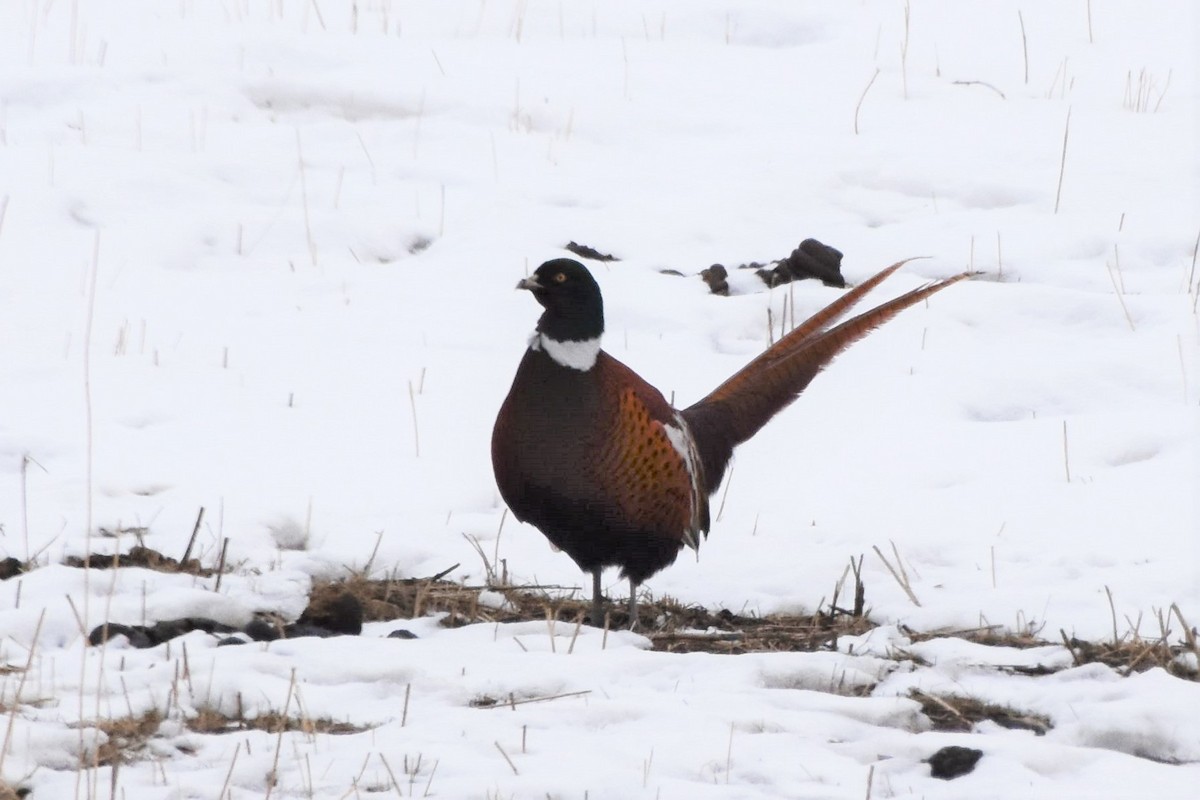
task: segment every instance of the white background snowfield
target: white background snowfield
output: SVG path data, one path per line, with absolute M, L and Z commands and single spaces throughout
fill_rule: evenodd
M 0 4 L 0 552 L 41 567 L 0 584 L 0 772 L 44 798 L 246 798 L 271 797 L 612 798 L 1189 798 L 1200 784 L 1200 686 L 1156 669 L 1126 677 L 1103 665 L 1075 666 L 1061 644 L 1022 652 L 941 639 L 910 647 L 902 632 L 997 626 L 1046 638 L 1156 637 L 1171 604 L 1200 625 L 1200 414 L 1197 9 L 1191 0 L 1032 3 L 870 0 L 858 3 L 294 0 L 7 0 Z M 811 281 L 767 291 L 751 271 L 733 271 L 733 297 L 714 297 L 695 275 L 704 266 L 780 258 L 810 235 L 843 250 L 852 283 L 901 258 L 923 255 L 878 290 L 875 300 L 969 268 L 984 273 L 907 312 L 840 357 L 798 401 L 738 452 L 721 513 L 697 561 L 688 555 L 644 585 L 650 595 L 745 614 L 813 612 L 860 553 L 875 630 L 830 652 L 726 656 L 653 653 L 641 634 L 583 629 L 569 656 L 570 627 L 539 623 L 442 629 L 433 618 L 370 624 L 362 636 L 220 647 L 202 632 L 154 649 L 86 648 L 81 632 L 106 620 L 131 624 L 198 615 L 243 624 L 256 610 L 298 615 L 311 582 L 372 564 L 375 576 L 485 578 L 469 534 L 519 582 L 585 587 L 589 582 L 534 529 L 502 518 L 487 447 L 492 423 L 540 309 L 514 283 L 573 239 L 622 258 L 592 267 L 606 295 L 607 348 L 682 405 L 693 403 L 767 345 L 788 301 L 798 320 L 841 294 Z M 1050 717 L 1044 737 L 983 722 L 974 734 L 931 732 L 910 689 L 979 699 Z M 178 558 L 204 506 L 196 553 L 210 566 L 229 539 L 223 581 L 132 569 L 84 574 L 63 559 L 144 544 Z M 206 707 L 234 713 L 274 711 L 371 727 L 357 735 L 191 734 L 180 721 Z M 159 708 L 171 714 L 144 751 L 120 769 L 80 770 L 104 736 L 89 723 Z M 937 781 L 922 760 L 949 743 L 984 751 L 974 773 Z M 548 702 L 473 708 L 475 698 L 568 695 Z M 917 606 L 874 553 L 904 561 Z M 620 599 L 628 589 L 610 570 L 605 592 Z M 402 626 L 420 639 L 382 638 Z

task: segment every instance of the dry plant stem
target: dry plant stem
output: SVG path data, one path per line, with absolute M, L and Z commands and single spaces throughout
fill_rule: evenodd
M 93 328 L 100 239 L 100 232 L 97 228 L 94 236 L 83 344 L 83 383 L 85 407 L 86 467 L 86 517 L 84 567 L 86 571 L 90 566 L 92 529 L 93 525 L 93 415 L 91 385 L 91 341 Z M 84 617 L 87 618 L 89 591 L 87 586 L 88 574 L 85 570 L 84 579 Z
M 42 466 L 27 453 L 22 458 L 20 474 L 21 490 L 21 508 L 22 528 L 25 556 L 25 563 L 29 564 L 31 558 L 29 546 L 29 533 L 27 507 L 27 480 L 28 464 L 33 463 L 40 467 Z
M 214 586 L 214 592 L 219 592 L 225 567 L 228 544 L 230 539 L 226 536 L 223 540 L 218 562 L 216 580 Z
M 1120 639 L 1118 635 L 1116 610 L 1115 609 L 1115 602 L 1110 588 L 1106 584 L 1104 587 L 1109 603 L 1112 623 L 1112 642 L 1114 646 L 1120 645 Z
M 230 765 L 218 796 L 217 800 L 224 800 L 229 790 L 229 786 L 234 768 L 235 768 L 237 760 L 242 744 L 238 742 L 231 760 Z
M 1149 643 L 1139 652 L 1137 656 L 1126 665 L 1123 671 L 1124 675 L 1128 676 L 1133 674 L 1137 665 L 1149 654 L 1162 645 L 1162 641 L 1156 640 Z
M 519 776 L 519 771 L 511 759 L 501 746 L 498 741 L 494 741 L 494 745 L 511 768 L 515 776 Z
M 368 559 L 361 570 L 362 576 L 368 577 L 378 552 L 382 540 L 383 532 L 382 530 L 376 533 L 376 540 L 371 553 Z
M 421 134 L 422 123 L 424 112 L 426 96 L 426 91 L 423 87 L 418 105 L 414 128 L 413 143 L 413 150 L 412 154 L 414 159 L 418 157 Z
M 1065 173 L 1065 164 L 1069 132 L 1069 126 L 1071 114 L 1071 107 L 1068 107 L 1064 131 L 1062 150 L 1060 164 L 1060 171 L 1057 184 L 1055 205 L 1054 210 L 1055 215 L 1059 212 L 1063 181 Z
M 287 727 L 287 716 L 293 694 L 296 688 L 296 671 L 293 667 L 291 674 L 285 703 L 280 715 L 280 728 L 278 732 L 275 752 L 271 769 L 267 777 L 267 788 L 265 796 L 265 800 L 270 798 L 273 789 L 278 781 L 278 766 L 282 744 L 282 739 Z
M 7 724 L 3 745 L 0 749 L 0 775 L 2 775 L 5 760 L 10 748 L 15 721 L 15 717 L 19 708 L 23 689 L 30 673 L 37 646 L 38 639 L 45 617 L 45 608 L 40 614 L 31 640 L 25 666 L 21 672 L 21 676 L 18 682 L 17 689 L 12 701 L 12 706 Z
M 419 432 L 416 406 L 415 401 L 414 389 L 411 379 L 408 383 L 408 390 L 413 423 L 414 437 L 414 455 L 419 458 L 420 454 L 419 449 Z
M 733 475 L 736 465 L 736 461 L 731 461 L 728 472 L 725 478 L 725 484 L 718 510 L 716 518 L 717 523 L 721 521 L 726 501 Z
M 180 563 L 182 565 L 186 563 L 190 557 L 193 548 L 203 519 L 204 511 L 204 507 L 200 507 L 193 530 Z
M 1020 25 L 1023 57 L 1024 69 L 1024 83 L 1028 86 L 1029 80 L 1028 51 L 1026 31 L 1021 11 L 1018 9 L 1018 16 Z
M 486 584 L 489 588 L 497 584 L 493 566 L 483 551 L 482 547 L 476 537 L 465 532 L 461 534 L 471 545 L 481 559 L 485 570 L 486 580 Z
M 556 653 L 555 632 L 555 620 L 552 608 L 546 606 L 545 613 L 550 647 L 551 653 Z
M 900 586 L 912 603 L 921 608 L 921 604 L 915 595 L 909 584 L 904 580 L 899 572 L 891 564 L 878 547 L 873 545 L 873 549 Z
M 500 539 L 509 509 L 506 505 L 503 510 L 497 531 L 494 545 L 493 560 L 494 564 L 500 561 L 499 553 Z
M 351 782 L 354 788 L 357 788 L 358 784 L 362 781 L 364 775 L 367 767 L 373 754 L 369 750 L 365 756 L 359 772 L 352 780 Z M 349 792 L 347 792 L 347 795 L 343 795 L 343 797 L 348 796 Z
M 1112 268 L 1106 264 L 1111 282 L 1113 283 L 1114 291 L 1131 331 L 1136 330 L 1133 320 L 1123 298 L 1123 293 L 1122 288 L 1118 285 L 1117 278 L 1114 277 Z
M 1172 603 L 1170 610 L 1178 619 L 1183 630 L 1186 643 L 1191 650 L 1200 660 L 1200 644 L 1198 644 L 1196 633 L 1184 618 L 1178 604 Z
M 446 197 L 446 188 L 444 183 L 440 185 L 440 198 L 439 221 L 439 239 L 444 236 L 445 215 Z
M 569 655 L 573 654 L 574 647 L 581 629 L 584 616 L 583 612 L 580 612 L 577 616 L 573 634 L 568 649 L 567 654 Z
M 300 130 L 296 127 L 295 134 L 297 149 L 297 157 L 305 230 L 306 243 L 313 266 L 317 267 L 317 253 L 311 229 L 306 174 L 303 157 Z
M 866 794 L 865 796 L 866 800 L 871 800 L 873 780 L 875 765 L 871 764 L 868 771 Z
M 902 558 L 894 541 L 895 540 L 889 540 L 893 554 L 895 557 L 897 566 L 906 585 L 911 585 L 910 579 L 906 569 L 905 569 Z
M 1187 283 L 1188 290 L 1193 292 L 1197 295 L 1200 295 L 1200 284 L 1193 284 L 1195 277 L 1197 265 L 1197 258 L 1200 253 L 1200 232 L 1198 232 L 1195 244 L 1194 243 L 1189 275 Z M 1195 308 L 1195 301 L 1192 306 Z
M 852 616 L 857 617 L 862 617 L 865 610 L 865 586 L 862 580 L 861 574 L 864 557 L 861 553 L 856 562 L 852 557 L 850 562 L 855 580 L 855 596 L 854 605 L 852 611 Z
M 565 698 L 583 696 L 590 694 L 592 690 L 581 690 L 551 695 L 528 698 L 517 700 L 511 694 L 508 703 L 504 704 L 496 703 L 492 705 L 482 706 L 477 707 L 484 709 L 509 708 L 514 708 L 519 705 L 534 703 L 545 702 Z
M 68 604 L 71 609 L 78 628 L 80 632 L 81 637 L 86 638 L 87 634 L 86 628 L 77 608 L 74 603 L 73 599 L 68 595 L 66 597 Z
M 1071 483 L 1071 476 L 1069 464 L 1069 453 L 1067 427 L 1067 422 L 1064 418 L 1062 426 L 1062 434 L 1063 452 L 1065 476 L 1067 482 Z
M 927 699 L 945 710 L 968 726 L 969 722 L 960 711 L 949 703 L 944 698 L 918 690 L 912 693 L 922 698 Z
M 439 763 L 436 759 L 433 766 L 431 769 L 430 774 L 423 792 L 422 797 L 428 797 L 430 793 L 432 782 Z
M 957 85 L 962 85 L 966 86 L 977 85 L 985 87 L 992 90 L 1002 98 L 1000 99 L 1006 99 L 1005 94 L 999 89 L 993 85 L 987 82 L 978 80 L 956 80 L 951 83 Z
M 862 105 L 868 92 L 880 73 L 880 69 L 877 67 L 860 96 L 855 108 L 853 127 L 855 135 L 859 135 L 859 113 Z
M 384 766 L 387 773 L 392 784 L 392 786 L 398 797 L 403 797 L 402 789 L 391 767 L 383 753 L 379 753 L 379 757 Z
M 406 685 L 405 695 L 402 712 L 401 727 L 406 727 L 409 705 L 411 694 L 411 682 Z

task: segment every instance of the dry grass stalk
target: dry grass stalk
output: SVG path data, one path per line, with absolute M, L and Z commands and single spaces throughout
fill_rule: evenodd
M 192 533 L 189 539 L 182 558 L 179 563 L 187 563 L 189 559 L 202 523 L 204 512 L 204 507 L 200 507 Z
M 877 67 L 860 96 L 856 105 L 854 115 L 854 123 L 853 128 L 856 136 L 859 132 L 859 113 L 864 100 L 868 92 L 880 73 L 880 69 Z
M 496 748 L 504 758 L 512 770 L 514 775 L 519 776 L 519 771 L 511 759 L 502 747 L 498 741 L 493 741 Z
M 904 571 L 902 562 L 899 556 L 898 552 L 895 552 L 899 569 L 893 567 L 892 565 L 877 546 L 873 546 L 874 551 L 903 590 L 911 602 L 918 607 L 922 606 L 912 589 L 907 575 Z M 896 550 L 894 542 L 892 544 L 894 552 Z
M 981 721 L 989 720 L 1005 728 L 1033 731 L 1036 735 L 1043 735 L 1053 727 L 1049 718 L 1043 715 L 1023 712 L 1012 708 L 967 697 L 936 695 L 913 689 L 910 696 L 921 704 L 923 713 L 932 721 L 935 730 L 969 732 Z
M 1072 108 L 1068 107 L 1064 131 L 1062 151 L 1060 163 L 1060 171 L 1057 184 L 1055 205 L 1054 210 L 1055 215 L 1059 211 L 1063 181 L 1065 173 L 1065 164 L 1069 132 L 1069 126 Z
M 1023 60 L 1024 66 L 1024 83 L 1028 86 L 1029 80 L 1029 64 L 1028 57 L 1027 36 L 1022 13 L 1018 9 L 1018 15 L 1020 26 L 1022 45 Z
M 28 655 L 25 667 L 21 670 L 21 674 L 10 712 L 3 743 L 0 747 L 0 773 L 1 775 L 4 763 L 11 744 L 17 710 L 20 706 L 22 693 L 32 666 L 38 640 L 45 616 L 45 608 L 40 615 L 32 638 L 30 642 Z

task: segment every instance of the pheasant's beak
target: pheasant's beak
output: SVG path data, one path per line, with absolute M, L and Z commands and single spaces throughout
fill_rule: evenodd
M 531 276 L 518 282 L 515 288 L 522 290 L 536 291 L 542 288 L 541 284 L 535 279 L 537 278 Z

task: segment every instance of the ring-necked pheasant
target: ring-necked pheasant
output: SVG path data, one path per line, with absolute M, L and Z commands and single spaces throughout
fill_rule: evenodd
M 519 282 L 517 288 L 531 291 L 544 310 L 495 423 L 492 441 L 493 468 L 501 495 L 517 519 L 531 523 L 593 577 L 592 624 L 600 624 L 602 603 L 601 574 L 605 567 L 617 565 L 630 581 L 630 621 L 636 620 L 637 585 L 673 562 L 684 545 L 696 548 L 710 525 L 708 497 L 717 489 L 734 450 L 793 400 L 838 353 L 906 308 L 968 276 L 964 274 L 926 284 L 841 323 L 835 324 L 867 293 L 906 262 L 895 263 L 846 293 L 775 343 L 704 398 L 683 410 L 673 409 L 659 390 L 600 348 L 605 319 L 600 288 L 584 265 L 567 258 L 544 262 L 532 276 Z

